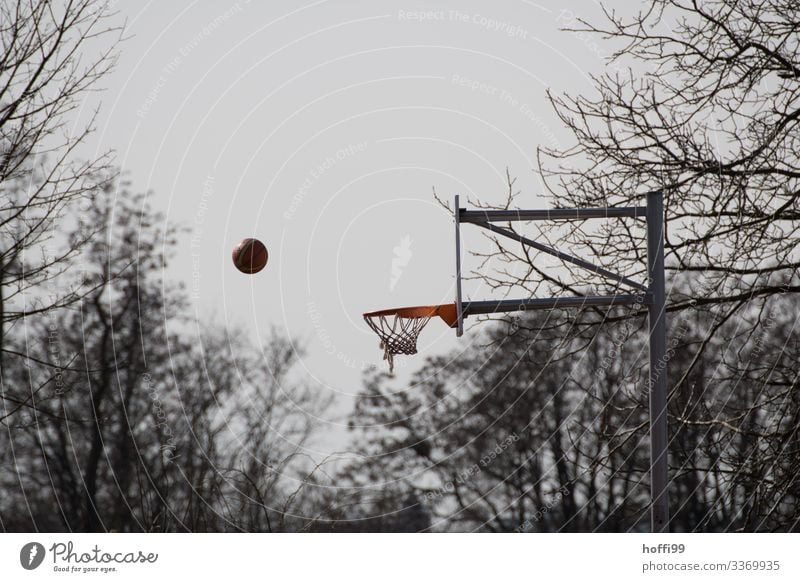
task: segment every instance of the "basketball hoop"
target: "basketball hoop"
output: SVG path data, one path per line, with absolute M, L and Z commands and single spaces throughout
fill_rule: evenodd
M 396 308 L 364 313 L 363 317 L 369 326 L 380 338 L 380 347 L 384 352 L 384 358 L 389 364 L 390 372 L 393 371 L 394 355 L 413 355 L 417 353 L 417 339 L 422 330 L 427 324 L 431 317 L 438 316 L 451 327 L 457 327 L 458 321 L 455 304 Z
M 650 426 L 651 532 L 669 532 L 668 488 L 669 484 L 667 406 L 669 390 L 666 372 L 661 368 L 667 352 L 666 301 L 664 256 L 665 238 L 665 218 L 663 192 L 656 190 L 647 193 L 646 206 L 618 206 L 591 208 L 501 209 L 480 208 L 472 210 L 461 207 L 459 195 L 455 196 L 453 209 L 455 229 L 455 300 L 454 304 L 391 309 L 364 314 L 365 321 L 380 337 L 382 350 L 392 372 L 394 355 L 417 353 L 417 338 L 432 316 L 440 317 L 461 336 L 463 332 L 463 320 L 468 317 L 521 311 L 595 307 L 640 306 L 648 307 L 650 380 L 649 407 Z M 548 254 L 564 262 L 580 267 L 616 284 L 613 294 L 557 297 L 527 297 L 516 299 L 462 300 L 461 242 L 460 224 L 472 224 L 534 250 Z M 647 282 L 641 282 L 522 235 L 505 224 L 513 222 L 606 219 L 645 219 L 647 228 Z M 629 288 L 627 293 L 620 290 L 620 285 Z

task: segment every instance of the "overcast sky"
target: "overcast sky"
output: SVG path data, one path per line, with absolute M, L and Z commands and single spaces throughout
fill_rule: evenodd
M 453 217 L 434 202 L 432 190 L 450 201 L 455 193 L 492 203 L 504 199 L 506 166 L 518 180 L 521 207 L 548 207 L 534 169 L 536 147 L 571 143 L 546 101 L 545 91 L 591 92 L 590 74 L 603 70 L 606 52 L 592 40 L 558 29 L 576 17 L 597 18 L 600 10 L 595 2 L 510 0 L 505 2 L 270 1 L 118 2 L 128 33 L 116 71 L 107 80 L 92 150 L 112 147 L 136 190 L 151 191 L 150 201 L 172 221 L 190 228 L 168 273 L 190 289 L 195 318 L 244 327 L 256 342 L 274 325 L 308 346 L 301 373 L 321 391 L 339 394 L 338 403 L 325 420 L 330 428 L 312 452 L 320 454 L 344 448 L 343 427 L 366 365 L 383 365 L 377 339 L 363 323 L 361 312 L 387 307 L 452 302 L 454 293 Z M 261 239 L 271 252 L 268 268 L 254 276 L 241 275 L 232 266 L 229 253 L 236 242 L 247 235 Z M 440 321 L 431 321 L 418 344 L 422 355 L 466 348 L 474 334 L 459 338 Z M 399 389 L 421 356 L 398 358 L 397 385 Z M 463 233 L 464 253 L 481 245 L 480 235 L 467 226 Z M 465 283 L 466 297 L 488 299 L 485 289 Z M 466 257 L 465 270 L 475 265 Z

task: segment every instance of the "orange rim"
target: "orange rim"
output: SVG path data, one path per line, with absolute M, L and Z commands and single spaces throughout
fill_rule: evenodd
M 363 317 L 375 317 L 396 315 L 400 317 L 414 319 L 438 316 L 453 329 L 457 326 L 457 316 L 456 305 L 454 304 L 448 304 L 425 306 L 420 306 L 393 308 L 364 313 Z

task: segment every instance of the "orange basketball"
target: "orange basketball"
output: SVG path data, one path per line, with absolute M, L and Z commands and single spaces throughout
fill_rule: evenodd
M 268 253 L 267 249 L 263 243 L 257 239 L 253 238 L 245 238 L 236 245 L 232 253 L 232 259 L 236 268 L 243 273 L 248 274 L 253 274 L 259 272 L 266 266 L 268 259 Z

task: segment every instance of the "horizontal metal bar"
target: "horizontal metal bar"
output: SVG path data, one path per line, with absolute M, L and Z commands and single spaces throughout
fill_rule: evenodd
M 587 261 L 573 256 L 518 234 L 510 230 L 490 224 L 486 222 L 475 222 L 476 225 L 507 237 L 546 253 L 566 262 L 573 264 L 601 276 L 617 281 L 637 290 L 643 291 L 647 291 L 647 287 L 642 284 Z
M 576 220 L 581 219 L 626 217 L 641 218 L 646 218 L 646 207 L 637 207 L 580 208 L 565 208 L 522 210 L 476 210 L 458 209 L 459 221 L 463 223 L 474 222 L 498 222 L 544 220 Z
M 561 308 L 575 308 L 595 306 L 607 306 L 630 305 L 638 303 L 643 306 L 648 305 L 651 300 L 648 294 L 621 294 L 610 296 L 561 297 L 559 298 L 534 298 L 509 300 L 463 302 L 463 313 L 464 317 L 476 315 L 518 311 L 556 309 Z

